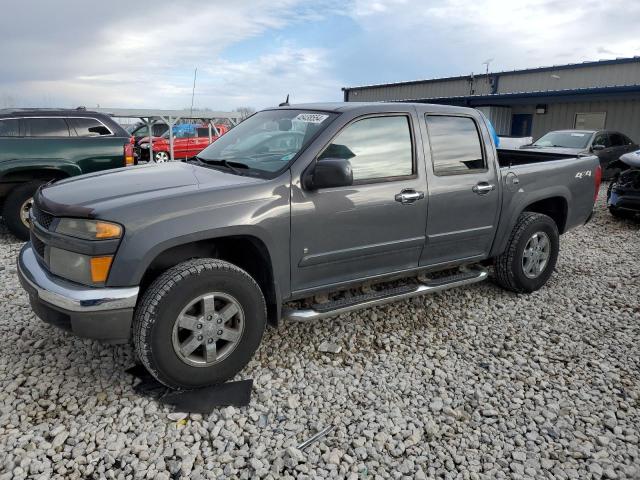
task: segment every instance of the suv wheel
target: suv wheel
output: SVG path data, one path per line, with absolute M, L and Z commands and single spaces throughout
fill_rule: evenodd
M 170 157 L 168 153 L 169 152 L 159 151 L 154 154 L 154 161 L 157 163 L 164 163 L 170 161 Z
M 249 362 L 260 343 L 266 324 L 266 306 L 260 287 L 248 273 L 232 264 L 214 259 L 197 259 L 182 263 L 170 269 L 156 279 L 144 294 L 135 314 L 133 325 L 133 337 L 136 353 L 144 365 L 157 380 L 171 388 L 180 389 L 192 389 L 220 383 L 234 376 Z
M 532 212 L 524 212 L 519 217 L 509 239 L 504 253 L 495 259 L 495 280 L 503 288 L 519 293 L 529 293 L 539 289 L 548 281 L 556 264 L 559 250 L 559 235 L 557 226 L 553 220 L 546 215 Z
M 37 190 L 46 181 L 33 181 L 18 186 L 11 191 L 5 201 L 2 212 L 6 225 L 10 232 L 20 239 L 25 241 L 29 239 L 29 231 L 30 227 L 29 214 L 33 201 L 33 196 Z

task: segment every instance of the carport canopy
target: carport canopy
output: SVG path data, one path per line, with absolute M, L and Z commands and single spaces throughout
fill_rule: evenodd
M 169 126 L 169 134 L 170 156 L 171 160 L 174 161 L 174 146 L 173 127 L 180 120 L 197 120 L 202 121 L 208 125 L 209 129 L 209 141 L 211 142 L 213 138 L 213 134 L 218 135 L 218 131 L 214 123 L 215 121 L 226 120 L 233 126 L 241 121 L 242 115 L 238 112 L 230 112 L 207 110 L 197 110 L 197 111 L 185 110 L 132 109 L 119 108 L 96 108 L 92 110 L 115 117 L 140 119 L 148 127 L 149 135 L 149 150 L 151 157 L 153 154 L 153 142 L 152 125 L 159 122 L 163 122 Z

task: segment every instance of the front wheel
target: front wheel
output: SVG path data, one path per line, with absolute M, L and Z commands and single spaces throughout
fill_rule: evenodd
M 264 297 L 259 286 L 249 274 L 232 264 L 214 259 L 195 259 L 177 265 L 167 271 L 154 281 L 145 293 L 135 313 L 133 327 L 133 338 L 136 352 L 143 364 L 156 379 L 170 388 L 179 389 L 193 389 L 220 383 L 232 377 L 249 362 L 259 345 L 266 325 L 266 310 Z
M 163 151 L 159 151 L 154 154 L 154 161 L 157 163 L 164 163 L 170 161 L 170 157 L 168 152 Z
M 519 293 L 529 293 L 539 289 L 548 281 L 556 264 L 559 250 L 559 235 L 556 223 L 547 215 L 531 212 L 523 212 L 519 217 L 508 241 L 505 251 L 495 259 L 495 281 L 503 288 Z
M 29 217 L 30 210 L 33 202 L 33 196 L 37 190 L 46 181 L 33 181 L 18 186 L 11 191 L 7 197 L 4 204 L 2 213 L 6 225 L 10 232 L 20 239 L 25 241 L 29 239 L 30 222 Z

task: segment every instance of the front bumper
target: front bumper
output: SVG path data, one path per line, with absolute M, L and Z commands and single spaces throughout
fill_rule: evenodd
M 634 211 L 640 213 L 640 192 L 637 194 L 621 193 L 613 189 L 610 197 L 608 200 L 608 206 L 611 207 L 622 210 Z
M 105 287 L 92 288 L 62 279 L 51 274 L 41 266 L 29 241 L 22 249 L 18 258 L 18 274 L 20 282 L 29 295 L 31 305 L 34 311 L 43 321 L 68 330 L 80 337 L 91 338 L 110 343 L 124 343 L 129 340 L 133 314 L 139 291 L 138 287 L 109 288 Z

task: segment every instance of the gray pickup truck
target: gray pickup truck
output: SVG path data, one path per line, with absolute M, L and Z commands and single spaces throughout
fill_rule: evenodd
M 128 168 L 65 180 L 41 188 L 33 200 L 31 239 L 19 253 L 18 272 L 36 315 L 77 335 L 114 343 L 133 341 L 138 358 L 159 381 L 173 388 L 188 389 L 222 382 L 238 373 L 258 349 L 266 324 L 277 325 L 281 319 L 307 321 L 485 280 L 491 265 L 498 285 L 515 292 L 532 292 L 542 287 L 553 272 L 559 250 L 559 235 L 590 220 L 601 179 L 597 157 L 572 158 L 565 155 L 496 150 L 485 117 L 474 109 L 422 104 L 338 103 L 286 106 L 257 112 L 207 148 L 193 162 Z

